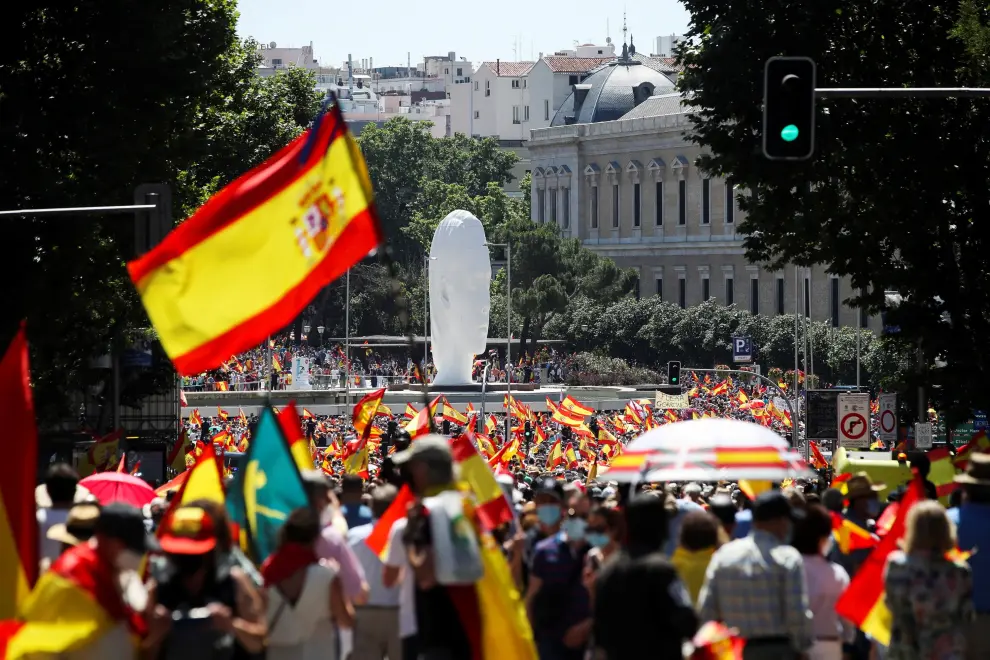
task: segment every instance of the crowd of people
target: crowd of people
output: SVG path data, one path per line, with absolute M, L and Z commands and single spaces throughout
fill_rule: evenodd
M 346 377 L 350 376 L 356 386 L 367 382 L 369 387 L 380 387 L 399 382 L 421 382 L 420 366 L 407 357 L 399 357 L 406 349 L 391 351 L 377 348 L 365 342 L 350 345 L 348 350 L 341 343 L 315 344 L 305 341 L 296 343 L 291 335 L 271 338 L 267 344 L 231 358 L 218 369 L 182 378 L 181 386 L 187 391 L 210 391 L 285 390 L 291 387 L 293 357 L 308 360 L 307 371 L 312 389 L 335 389 L 344 387 Z M 542 346 L 535 355 L 525 354 L 506 366 L 503 353 L 493 350 L 488 382 L 505 382 L 511 376 L 513 383 L 563 383 L 572 365 L 573 355 Z M 435 365 L 429 360 L 426 365 L 427 379 L 435 374 Z M 480 371 L 475 375 L 479 381 L 482 375 Z
M 912 503 L 901 531 L 888 528 L 884 510 L 906 501 L 910 487 L 897 489 L 882 503 L 877 494 L 884 488 L 865 474 L 853 475 L 838 488 L 823 480 L 800 480 L 753 494 L 737 483 L 647 483 L 634 488 L 588 474 L 524 469 L 499 473 L 498 480 L 516 515 L 494 531 L 522 599 L 540 660 L 684 658 L 703 623 L 718 622 L 745 645 L 739 656 L 747 660 L 871 658 L 947 660 L 990 657 L 990 641 L 985 624 L 990 608 L 982 581 L 990 578 L 990 563 L 977 550 L 990 540 L 990 454 L 973 455 L 947 510 L 934 498 Z M 471 631 L 459 616 L 457 599 L 443 587 L 441 562 L 464 562 L 434 543 L 429 514 L 416 508 L 455 485 L 455 464 L 447 437 L 428 435 L 400 445 L 370 480 L 344 473 L 335 484 L 319 469 L 303 475 L 311 504 L 286 516 L 276 552 L 258 567 L 242 551 L 223 506 L 209 501 L 188 502 L 168 513 L 172 490 L 141 510 L 125 504 L 92 502 L 67 464 L 51 465 L 38 498 L 43 567 L 55 574 L 85 571 L 111 624 L 66 657 L 136 657 L 130 634 L 139 633 L 141 658 L 250 658 L 264 650 L 267 658 L 450 659 L 473 658 Z M 882 568 L 883 601 L 890 614 L 889 640 L 879 643 L 836 613 L 837 602 L 859 571 L 870 570 L 871 549 L 846 550 L 835 532 L 837 516 L 875 535 L 898 534 L 901 540 Z M 405 486 L 416 496 L 407 517 L 392 525 L 384 554 L 373 551 L 367 541 Z M 153 553 L 145 574 L 138 571 L 143 553 Z M 924 458 L 913 466 L 925 477 Z

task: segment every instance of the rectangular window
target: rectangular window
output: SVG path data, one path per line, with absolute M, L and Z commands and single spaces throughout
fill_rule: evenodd
M 549 189 L 550 220 L 550 222 L 556 224 L 557 220 L 557 198 L 556 189 Z
M 543 189 L 538 189 L 537 192 L 538 216 L 538 220 L 541 224 L 545 222 L 545 195 L 546 191 Z
M 734 224 L 735 199 L 734 192 L 735 184 L 731 179 L 726 179 L 725 202 L 725 224 Z
M 830 312 L 831 320 L 831 324 L 834 328 L 839 326 L 839 315 L 840 303 L 839 299 L 840 293 L 839 278 L 831 278 L 830 283 L 831 290 L 830 293 L 830 304 L 831 308 Z
M 490 85 L 490 81 L 486 81 L 485 88 L 485 97 L 489 97 L 491 93 Z
M 579 76 L 575 75 L 569 75 L 568 85 L 571 86 L 575 85 L 579 83 Z
M 549 121 L 550 117 L 549 116 L 549 100 L 544 100 L 544 120 Z
M 678 303 L 679 307 L 683 309 L 686 308 L 686 278 L 679 278 L 678 283 Z
M 524 106 L 524 121 L 528 122 L 530 119 L 530 106 L 526 105 L 528 106 Z
M 599 190 L 598 186 L 591 186 L 591 229 L 599 229 Z
M 641 226 L 641 187 L 639 183 L 635 183 L 633 187 L 633 226 L 637 228 Z
M 480 111 L 475 111 L 474 113 L 474 117 L 475 119 L 479 119 L 480 117 Z
M 449 68 L 445 68 L 445 75 L 449 75 Z
M 562 219 L 562 225 L 564 229 L 568 229 L 570 224 L 569 211 L 569 187 L 564 187 L 561 189 Z
M 682 226 L 686 225 L 686 181 L 684 180 L 679 181 L 678 194 L 678 225 Z
M 520 86 L 519 79 L 515 79 L 511 81 L 511 87 L 514 89 L 518 89 Z
M 613 184 L 612 189 L 612 228 L 619 228 L 619 210 L 620 206 L 619 199 L 619 184 Z
M 514 124 L 520 124 L 520 114 L 519 110 L 520 110 L 519 106 L 513 106 L 512 111 L 512 117 L 513 115 L 512 122 Z
M 776 311 L 778 315 L 783 315 L 785 312 L 785 303 L 784 278 L 776 278 Z
M 655 226 L 663 226 L 663 211 L 664 191 L 663 182 L 659 181 L 655 183 Z
M 277 68 L 281 66 L 283 61 L 279 58 L 275 58 L 271 60 L 273 68 Z
M 725 305 L 734 305 L 734 280 L 731 278 L 726 278 L 725 283 Z
M 656 280 L 656 295 L 663 301 L 663 279 L 659 277 Z
M 710 184 L 711 180 L 708 178 L 702 179 L 702 212 L 701 223 L 705 225 L 710 224 Z
M 704 302 L 710 299 L 710 279 L 705 277 L 702 281 L 702 298 Z
M 804 306 L 805 316 L 810 318 L 810 279 L 805 277 L 804 284 Z
M 463 75 L 463 69 L 461 68 L 457 68 L 456 71 L 456 75 L 459 76 L 459 77 Z
M 474 84 L 474 91 L 478 91 L 479 89 L 479 85 L 478 81 L 475 81 Z
M 753 316 L 759 314 L 759 280 L 755 278 L 751 280 L 751 291 L 750 312 Z

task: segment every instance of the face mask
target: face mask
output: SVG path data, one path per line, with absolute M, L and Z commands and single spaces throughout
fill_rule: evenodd
M 867 501 L 867 511 L 869 516 L 873 518 L 879 515 L 881 509 L 881 505 L 879 500 L 874 499 Z
M 584 539 L 593 547 L 598 548 L 602 548 L 609 544 L 610 538 L 607 534 L 599 532 L 586 532 Z
M 142 555 L 134 551 L 124 549 L 118 554 L 115 563 L 117 569 L 121 571 L 135 571 L 139 569 L 143 558 Z
M 546 526 L 554 526 L 560 521 L 561 515 L 561 511 L 559 505 L 541 505 L 537 507 L 537 516 L 540 522 L 541 523 Z
M 584 539 L 586 526 L 587 525 L 586 521 L 580 518 L 571 517 L 564 521 L 562 525 L 562 530 L 567 536 L 569 540 L 575 541 Z

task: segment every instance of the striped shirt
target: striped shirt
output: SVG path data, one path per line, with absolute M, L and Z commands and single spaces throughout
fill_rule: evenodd
M 787 638 L 797 652 L 806 651 L 813 643 L 812 622 L 802 557 L 798 551 L 765 531 L 755 530 L 746 538 L 735 540 L 721 547 L 714 555 L 709 565 L 699 598 L 700 620 L 716 620 L 738 629 L 742 637 L 748 639 Z

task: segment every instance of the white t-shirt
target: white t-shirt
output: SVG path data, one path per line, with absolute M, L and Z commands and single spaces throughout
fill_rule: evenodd
M 399 634 L 403 639 L 417 634 L 418 630 L 416 620 L 414 585 L 414 579 L 405 546 L 402 541 L 402 535 L 406 529 L 407 519 L 403 518 L 397 521 L 391 528 L 385 565 L 394 568 L 403 568 L 403 574 L 400 587 L 399 604 Z

